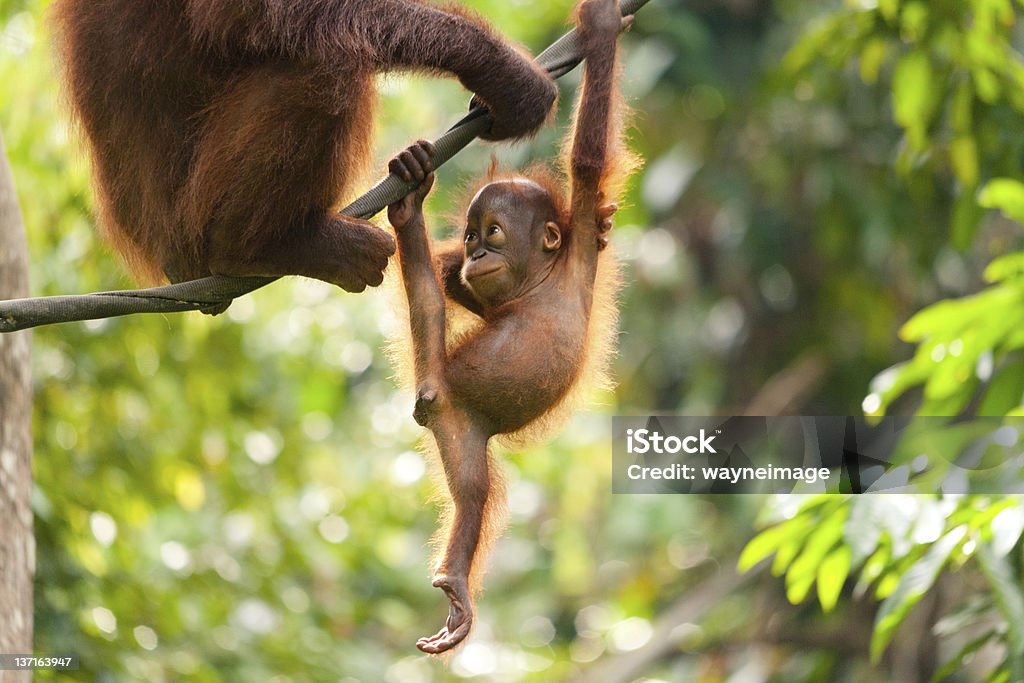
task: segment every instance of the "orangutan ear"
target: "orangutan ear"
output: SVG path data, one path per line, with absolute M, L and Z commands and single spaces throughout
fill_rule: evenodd
M 562 240 L 560 227 L 555 222 L 547 221 L 544 227 L 544 240 L 543 245 L 544 251 L 549 252 L 555 251 L 560 248 Z

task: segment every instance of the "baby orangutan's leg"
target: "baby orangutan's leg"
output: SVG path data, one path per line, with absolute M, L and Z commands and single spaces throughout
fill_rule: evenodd
M 431 427 L 439 448 L 448 486 L 454 502 L 454 515 L 445 554 L 437 570 L 433 584 L 444 591 L 450 602 L 448 617 L 443 628 L 434 635 L 420 639 L 417 643 L 418 649 L 430 654 L 440 654 L 453 648 L 465 639 L 471 628 L 474 616 L 471 586 L 471 576 L 475 557 L 483 544 L 489 498 L 499 493 L 492 490 L 492 480 L 487 452 L 487 436 L 473 426 L 467 416 L 450 409 L 432 421 Z

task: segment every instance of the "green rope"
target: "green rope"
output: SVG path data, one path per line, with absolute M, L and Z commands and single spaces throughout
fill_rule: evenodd
M 167 313 L 199 310 L 227 302 L 274 282 L 277 277 L 242 277 L 212 276 L 175 284 L 146 289 L 8 300 L 0 301 L 0 334 L 49 324 L 107 318 L 139 313 Z M 405 181 L 391 173 L 343 210 L 342 214 L 367 220 L 414 189 L 419 183 Z M 433 159 L 435 167 L 443 165 L 489 127 L 489 120 L 484 109 L 476 108 L 434 142 L 436 153 Z M 537 63 L 555 78 L 559 78 L 575 68 L 582 61 L 581 46 L 576 30 L 571 30 L 537 56 Z M 650 0 L 623 0 L 621 5 L 624 16 L 634 14 Z

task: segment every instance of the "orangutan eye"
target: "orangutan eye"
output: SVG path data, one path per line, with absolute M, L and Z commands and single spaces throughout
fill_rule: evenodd
M 496 224 L 492 224 L 487 228 L 486 235 L 486 243 L 489 247 L 497 249 L 504 247 L 507 241 L 507 236 L 501 226 Z
M 465 239 L 465 243 L 468 243 L 467 244 L 476 240 L 477 236 L 475 232 L 470 232 L 466 234 Z

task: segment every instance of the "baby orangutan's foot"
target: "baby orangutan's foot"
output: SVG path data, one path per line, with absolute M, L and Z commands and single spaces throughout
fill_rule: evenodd
M 448 597 L 450 602 L 449 613 L 444 627 L 433 636 L 421 638 L 417 643 L 417 647 L 422 651 L 429 654 L 439 654 L 449 651 L 463 641 L 471 629 L 473 618 L 473 608 L 467 579 L 462 577 L 450 577 L 441 575 L 433 581 L 432 585 L 442 589 Z

